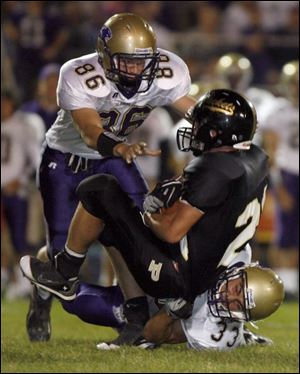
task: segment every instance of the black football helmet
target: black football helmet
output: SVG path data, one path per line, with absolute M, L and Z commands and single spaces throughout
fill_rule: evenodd
M 178 148 L 182 151 L 192 151 L 195 156 L 199 155 L 204 151 L 223 146 L 232 146 L 237 149 L 249 149 L 257 126 L 257 120 L 256 111 L 252 103 L 242 95 L 227 89 L 216 89 L 208 92 L 203 96 L 199 100 L 187 115 L 187 120 L 192 123 L 192 128 L 188 127 L 181 127 L 177 132 L 177 142 Z

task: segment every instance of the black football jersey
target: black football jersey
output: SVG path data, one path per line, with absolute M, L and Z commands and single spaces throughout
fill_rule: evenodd
M 190 162 L 185 169 L 183 174 L 184 180 L 184 190 L 181 198 L 205 213 L 203 217 L 193 226 L 181 243 L 183 257 L 181 266 L 191 290 L 191 299 L 203 292 L 212 286 L 217 277 L 253 237 L 261 214 L 267 183 L 268 167 L 267 163 L 268 157 L 259 147 L 252 145 L 249 151 L 206 153 Z

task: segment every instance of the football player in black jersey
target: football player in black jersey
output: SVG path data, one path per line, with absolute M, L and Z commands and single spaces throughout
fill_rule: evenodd
M 77 192 L 81 202 L 78 207 L 71 224 L 66 246 L 55 258 L 55 263 L 43 263 L 32 257 L 26 256 L 21 259 L 21 270 L 32 282 L 65 300 L 74 300 L 78 286 L 78 272 L 90 243 L 98 239 L 105 245 L 117 247 L 126 263 L 123 277 L 126 273 L 126 265 L 140 289 L 147 294 L 157 298 L 181 298 L 190 303 L 200 294 L 212 287 L 218 277 L 244 248 L 252 238 L 258 224 L 264 201 L 264 195 L 267 187 L 268 163 L 266 154 L 251 142 L 257 126 L 256 113 L 252 104 L 244 96 L 229 90 L 219 89 L 210 91 L 201 98 L 189 113 L 189 119 L 192 123 L 192 128 L 182 128 L 178 130 L 177 139 L 179 148 L 184 151 L 192 151 L 196 158 L 189 163 L 179 178 L 158 184 L 147 197 L 144 204 L 145 211 L 142 218 L 138 209 L 122 189 L 114 177 L 104 174 L 92 176 L 86 179 L 79 185 Z M 126 296 L 126 281 L 119 283 Z M 147 318 L 141 322 L 146 323 Z

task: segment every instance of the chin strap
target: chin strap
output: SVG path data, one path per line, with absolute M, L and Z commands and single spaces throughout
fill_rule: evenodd
M 253 327 L 258 330 L 259 328 L 253 321 L 249 321 L 249 324 Z

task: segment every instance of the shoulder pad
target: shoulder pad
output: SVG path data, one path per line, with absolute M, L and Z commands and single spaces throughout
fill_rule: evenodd
M 165 90 L 169 90 L 177 86 L 181 85 L 183 81 L 190 82 L 190 77 L 188 68 L 184 61 L 177 55 L 169 51 L 161 49 L 157 49 L 160 51 L 160 55 L 159 70 L 156 78 L 154 82 L 161 89 Z
M 111 86 L 110 82 L 106 78 L 103 69 L 99 63 L 97 53 L 86 55 L 70 60 L 63 65 L 60 71 L 60 81 L 62 81 L 62 85 L 64 90 L 72 91 L 72 89 L 79 90 L 83 90 L 87 94 L 93 96 L 100 97 L 104 97 L 108 95 L 111 90 Z

